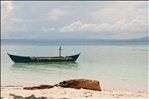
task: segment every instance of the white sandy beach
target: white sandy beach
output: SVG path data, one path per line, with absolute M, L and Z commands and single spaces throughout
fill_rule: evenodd
M 118 91 L 112 91 L 104 90 L 100 92 L 100 91 L 87 90 L 83 89 L 78 90 L 76 89 L 68 88 L 56 87 L 49 89 L 45 89 L 29 90 L 24 90 L 22 86 L 2 86 L 1 89 L 1 98 L 4 99 L 14 99 L 14 95 L 18 96 L 27 97 L 28 97 L 34 94 L 36 98 L 41 97 L 45 97 L 49 99 L 57 99 L 62 98 L 60 99 L 69 98 L 78 98 L 76 99 L 81 98 L 88 98 L 93 99 L 97 98 L 104 99 L 110 98 L 111 99 L 137 99 L 135 98 L 140 99 L 148 99 L 148 94 L 143 92 L 134 92 Z

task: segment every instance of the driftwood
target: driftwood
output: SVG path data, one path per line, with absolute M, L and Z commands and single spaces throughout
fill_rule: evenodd
M 50 85 L 42 85 L 30 87 L 24 87 L 23 89 L 29 90 L 42 89 L 47 89 L 55 87 L 53 86 L 58 86 L 66 88 L 69 88 L 82 89 L 80 88 L 92 90 L 101 91 L 101 89 L 99 81 L 95 80 L 83 79 L 71 79 L 73 80 L 68 80 L 58 83 L 60 84 Z

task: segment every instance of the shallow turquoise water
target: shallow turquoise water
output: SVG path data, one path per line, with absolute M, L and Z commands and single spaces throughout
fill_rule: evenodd
M 13 63 L 9 57 L 8 57 L 7 53 L 24 56 L 58 56 L 58 50 L 59 46 L 57 45 L 4 45 L 3 43 L 1 50 L 1 77 L 2 81 L 1 82 L 2 85 L 23 85 L 30 86 L 28 85 L 51 84 L 55 84 L 60 82 L 60 81 L 77 78 L 84 78 L 96 80 L 100 81 L 100 84 L 102 89 L 111 90 L 119 90 L 142 91 L 147 92 L 148 90 L 148 45 L 65 45 L 61 46 L 63 50 L 62 51 L 62 55 L 64 56 L 76 54 L 81 53 L 80 57 L 78 59 L 74 64 L 74 62 L 64 63 Z

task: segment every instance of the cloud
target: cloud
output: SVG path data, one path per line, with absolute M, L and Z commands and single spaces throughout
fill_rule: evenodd
M 69 25 L 65 26 L 61 28 L 59 28 L 59 31 L 62 32 L 67 32 L 82 31 L 88 31 L 95 32 L 108 31 L 112 31 L 117 32 L 122 31 L 120 32 L 125 31 L 138 32 L 145 31 L 143 30 L 147 29 L 148 25 L 147 22 L 142 19 L 142 17 L 138 16 L 131 21 L 127 20 L 127 18 L 121 19 L 123 20 L 118 21 L 114 24 L 106 23 L 96 24 L 98 23 L 84 23 L 80 21 L 78 21 L 74 22 Z
M 68 32 L 79 31 L 81 29 L 79 28 L 83 26 L 83 23 L 80 21 L 76 21 L 78 22 L 73 22 L 73 23 L 67 26 L 65 26 L 59 29 L 60 32 Z
M 33 22 L 34 22 L 36 21 L 32 19 L 28 19 L 16 18 L 12 18 L 14 17 L 7 19 L 7 17 L 4 21 L 3 19 L 2 26 L 2 33 L 14 32 L 18 32 L 21 31 L 19 32 L 24 31 L 28 31 L 29 29 L 29 25 L 27 25 Z
M 114 37 L 116 38 L 125 37 L 129 38 L 130 37 L 140 37 L 146 35 L 147 35 L 148 31 L 148 3 L 146 2 L 119 1 L 113 2 L 83 2 L 81 3 L 75 2 L 72 3 L 68 2 L 25 2 L 6 1 L 2 1 L 1 4 L 1 16 L 2 36 L 9 37 L 11 38 L 12 35 L 17 35 L 23 38 L 32 35 L 42 35 L 43 38 L 49 37 L 45 35 L 42 34 L 46 32 L 47 35 L 51 35 L 50 32 L 53 35 L 57 35 L 52 37 L 60 38 L 64 38 L 64 34 L 66 37 L 66 34 L 70 36 L 69 38 L 80 37 L 84 38 L 88 37 L 97 38 L 103 37 L 104 38 L 110 38 Z M 28 35 L 26 36 L 22 36 L 24 35 Z M 51 21 L 54 20 L 56 21 Z M 31 34 L 34 33 L 36 34 Z
M 16 18 L 11 18 L 11 21 L 14 22 L 24 22 L 27 23 L 34 22 L 36 21 L 32 19 L 28 19 Z
M 35 22 L 35 20 L 33 19 L 26 19 L 15 17 L 16 13 L 15 15 L 15 10 L 16 10 L 15 6 L 14 6 L 12 1 L 2 1 L 1 5 L 2 7 L 2 11 L 1 9 L 2 13 L 1 15 L 2 17 L 2 24 L 1 22 L 2 29 L 1 29 L 2 31 L 2 35 L 4 35 L 3 33 L 6 33 L 4 34 L 14 32 L 28 31 L 29 29 L 28 23 Z
M 106 29 L 106 31 L 109 27 L 110 29 L 110 24 L 106 23 L 99 24 L 93 23 L 84 23 L 80 21 L 75 21 L 77 22 L 73 22 L 72 24 L 65 26 L 61 28 L 59 28 L 59 31 L 62 32 L 68 32 L 81 31 L 85 31 L 98 32 Z
M 128 1 L 130 2 L 116 2 L 108 5 L 102 8 L 95 11 L 90 12 L 89 14 L 95 21 L 102 22 L 107 22 L 111 23 L 121 20 L 125 18 L 128 18 L 126 19 L 130 21 L 133 20 L 136 16 L 140 15 L 138 16 L 144 17 L 144 20 L 147 20 L 148 16 L 147 18 L 147 8 L 143 7 L 141 7 L 139 6 L 147 3 L 145 2 L 134 2 Z
M 18 26 L 20 25 L 15 26 L 17 25 L 11 26 L 9 26 L 2 28 L 2 33 L 8 33 L 15 32 L 19 32 L 28 31 L 29 29 L 28 25 L 26 24 L 21 24 L 23 25 Z
M 68 11 L 56 8 L 56 9 L 51 10 L 48 14 L 47 14 L 49 19 L 52 20 L 58 20 L 61 16 L 65 16 L 70 14 L 70 12 Z
M 55 28 L 49 28 L 43 27 L 42 26 L 41 31 L 47 32 L 51 31 L 55 31 Z
M 3 19 L 7 17 L 9 17 L 9 16 L 14 9 L 13 4 L 12 6 L 12 1 L 1 1 L 1 5 L 2 11 L 1 9 L 2 13 L 1 11 L 2 20 Z
M 148 2 L 140 2 L 142 3 L 134 2 L 136 3 L 130 2 L 117 2 L 110 4 L 111 3 L 106 3 L 108 4 L 99 9 L 95 9 L 93 12 L 91 9 L 88 15 L 93 19 L 93 21 L 86 23 L 88 22 L 76 21 L 71 23 L 71 24 L 64 26 L 60 28 L 59 29 L 60 32 L 76 32 L 76 31 L 81 33 L 82 32 L 86 32 L 88 36 L 89 35 L 91 36 L 97 38 L 95 37 L 101 38 L 99 37 L 108 38 L 112 38 L 110 37 L 117 38 L 122 38 L 124 37 L 129 38 L 147 36 L 148 30 L 148 8 L 146 7 L 146 3 Z M 91 32 L 93 34 L 91 35 L 87 32 Z
M 2 29 L 2 33 L 5 32 L 13 30 L 12 26 L 11 28 L 12 24 L 10 21 L 11 16 L 12 18 L 14 7 L 12 3 L 12 1 L 1 1 L 1 9 L 2 7 L 1 12 L 1 16 L 2 20 L 1 24 L 2 28 L 1 31 Z
M 108 23 L 97 24 L 95 23 L 84 23 L 80 21 L 75 21 L 77 22 L 73 22 L 72 24 L 65 26 L 61 28 L 59 28 L 59 31 L 62 32 L 68 32 L 81 31 L 85 31 L 98 32 L 109 29 L 109 30 L 113 27 Z

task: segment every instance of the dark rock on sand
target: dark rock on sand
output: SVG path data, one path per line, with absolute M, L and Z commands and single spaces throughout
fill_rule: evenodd
M 28 90 L 43 89 L 47 89 L 55 87 L 52 85 L 38 85 L 40 86 L 27 87 L 22 88 Z
M 40 85 L 40 88 L 43 89 L 53 88 L 55 86 L 51 85 Z
M 80 89 L 80 88 L 92 90 L 101 91 L 101 87 L 100 86 L 99 81 L 95 80 L 83 79 L 71 79 L 73 80 L 68 80 L 58 83 L 60 84 L 50 85 L 42 85 L 30 87 L 25 87 L 22 89 L 30 90 L 41 89 L 45 89 L 54 88 L 52 87 L 57 86 L 58 88 L 58 86 L 67 88 L 71 88 Z
M 83 79 L 74 79 L 70 80 L 67 80 L 59 83 L 58 86 L 67 88 L 71 88 L 80 89 L 80 88 L 93 90 L 100 91 L 101 91 L 101 90 L 100 86 L 99 81 L 95 80 Z
M 24 97 L 13 94 L 9 93 L 11 94 L 8 95 L 13 96 L 14 99 L 24 99 L 22 98 Z
M 33 95 L 30 96 L 22 98 L 25 99 L 49 99 L 46 97 L 36 97 Z
M 31 96 L 25 97 L 13 94 L 9 94 L 11 97 L 12 95 L 14 99 L 50 99 L 46 97 L 35 97 L 35 95 L 33 93 Z

